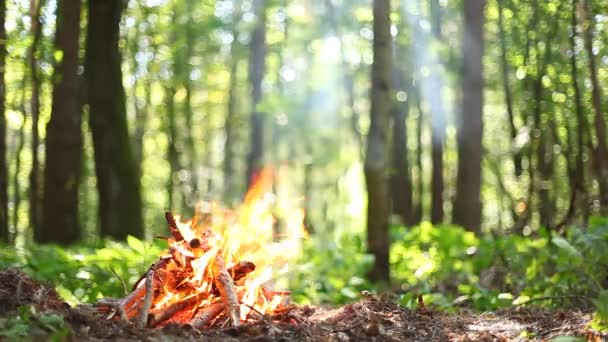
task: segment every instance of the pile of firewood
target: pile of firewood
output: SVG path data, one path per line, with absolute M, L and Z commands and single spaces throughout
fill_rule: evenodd
M 240 261 L 227 268 L 221 250 L 212 245 L 214 232 L 209 229 L 201 229 L 195 237 L 187 241 L 183 235 L 192 236 L 192 231 L 185 235 L 181 232 L 172 214 L 167 211 L 166 216 L 171 236 L 167 238 L 169 249 L 168 253 L 151 265 L 148 270 L 135 285 L 131 293 L 122 299 L 102 299 L 89 308 L 109 318 L 117 317 L 141 327 L 157 328 L 169 324 L 187 324 L 199 329 L 214 327 L 236 326 L 250 319 L 261 318 L 264 314 L 251 305 L 244 303 L 242 299 L 247 290 L 244 281 L 248 274 L 255 270 L 255 266 L 252 262 Z M 286 291 L 272 291 L 262 286 L 258 292 L 256 301 L 271 301 L 276 296 L 285 296 L 290 293 Z M 205 270 L 195 279 L 194 267 L 200 264 L 194 261 L 201 258 L 207 258 Z M 247 312 L 241 313 L 243 307 Z

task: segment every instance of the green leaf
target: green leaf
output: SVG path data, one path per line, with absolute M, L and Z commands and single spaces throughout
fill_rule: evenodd
M 127 242 L 128 246 L 132 248 L 135 252 L 136 251 L 140 253 L 144 253 L 145 249 L 145 246 L 143 242 L 135 237 L 128 235 L 127 238 Z

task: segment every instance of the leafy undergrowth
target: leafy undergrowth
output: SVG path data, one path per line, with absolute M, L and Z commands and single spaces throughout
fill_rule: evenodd
M 395 302 L 404 308 L 415 309 L 419 295 L 430 306 L 449 312 L 468 310 L 479 312 L 525 307 L 531 304 L 548 308 L 575 308 L 594 313 L 592 324 L 595 329 L 602 330 L 608 327 L 608 263 L 608 218 L 593 218 L 587 228 L 569 227 L 560 235 L 540 229 L 529 236 L 510 235 L 502 236 L 489 234 L 479 237 L 456 226 L 434 226 L 426 222 L 412 228 L 392 227 L 391 276 L 394 281 L 389 285 L 379 286 L 366 281 L 366 274 L 373 260 L 365 251 L 364 234 L 355 232 L 334 232 L 330 234 L 318 234 L 305 242 L 300 260 L 292 265 L 287 275 L 287 283 L 279 285 L 290 288 L 294 303 L 337 306 L 357 301 L 364 290 L 374 293 L 385 292 L 396 294 Z M 17 267 L 37 280 L 51 283 L 63 299 L 72 306 L 81 303 L 90 303 L 104 297 L 123 297 L 126 288 L 132 286 L 166 247 L 163 240 L 150 243 L 129 237 L 126 243 L 106 241 L 69 247 L 31 245 L 24 249 L 0 248 L 0 268 Z
M 431 341 L 511 341 L 537 339 L 562 342 L 599 341 L 608 336 L 589 329 L 591 314 L 576 310 L 564 311 L 553 311 L 525 308 L 502 310 L 492 314 L 479 314 L 468 312 L 453 314 L 421 307 L 411 310 L 398 305 L 391 298 L 367 294 L 354 303 L 334 309 L 326 309 L 308 306 L 297 306 L 277 317 L 264 317 L 255 322 L 231 328 L 200 331 L 186 326 L 167 326 L 161 329 L 138 329 L 116 317 L 110 319 L 85 313 L 62 302 L 53 288 L 34 281 L 16 269 L 7 269 L 0 272 L 0 339 L 15 340 L 50 340 L 57 341 L 84 340 L 133 341 L 137 340 L 160 341 L 170 340 L 191 341 L 197 340 L 216 341 L 396 341 L 410 340 Z

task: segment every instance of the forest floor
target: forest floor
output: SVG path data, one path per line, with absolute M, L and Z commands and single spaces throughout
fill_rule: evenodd
M 14 337 L 16 317 L 28 321 L 27 336 L 19 335 L 30 340 L 48 340 L 53 336 L 61 336 L 58 340 L 97 341 L 176 341 L 204 340 L 209 341 L 327 341 L 335 342 L 358 341 L 500 341 L 549 340 L 565 336 L 580 337 L 580 339 L 563 339 L 563 341 L 600 341 L 608 339 L 608 335 L 595 332 L 588 328 L 592 313 L 574 310 L 562 310 L 550 311 L 538 308 L 515 308 L 489 313 L 462 312 L 454 314 L 424 309 L 411 310 L 402 308 L 390 301 L 368 295 L 359 301 L 339 308 L 324 308 L 308 306 L 296 307 L 283 317 L 272 320 L 263 320 L 234 328 L 200 331 L 183 326 L 169 326 L 159 329 L 139 329 L 118 319 L 93 318 L 64 303 L 52 287 L 37 282 L 15 269 L 0 270 L 0 340 Z M 63 332 L 57 335 L 57 329 L 40 315 L 53 312 L 56 317 L 63 317 L 64 322 L 60 322 Z M 23 307 L 27 305 L 34 314 L 23 319 Z

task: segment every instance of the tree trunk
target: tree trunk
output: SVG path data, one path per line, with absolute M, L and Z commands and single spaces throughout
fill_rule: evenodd
M 544 94 L 542 80 L 552 57 L 552 47 L 553 39 L 557 33 L 559 20 L 554 20 L 546 39 L 544 50 L 537 59 L 537 73 L 532 88 L 532 117 L 533 121 L 532 132 L 532 139 L 530 151 L 530 163 L 529 167 L 530 171 L 529 198 L 532 198 L 532 194 L 538 192 L 538 210 L 540 217 L 540 224 L 545 227 L 552 227 L 552 222 L 555 204 L 550 192 L 550 184 L 553 173 L 553 146 L 551 132 L 547 124 L 541 123 L 542 106 Z M 533 165 L 533 155 L 536 151 L 536 166 Z M 535 170 L 539 171 L 539 180 L 537 180 Z M 548 121 L 555 120 L 551 116 Z M 533 202 L 529 199 L 528 203 Z
M 53 242 L 61 244 L 67 244 L 75 242 L 81 237 L 81 231 L 78 220 L 78 190 L 82 149 L 81 122 L 81 104 L 79 92 L 78 64 L 81 0 L 64 0 L 58 2 L 56 31 L 55 50 L 63 52 L 61 60 L 55 62 L 55 68 L 51 117 L 47 127 L 46 144 L 46 159 L 43 208 L 43 214 L 41 234 L 35 238 L 38 243 L 46 243 Z
M 421 54 L 419 58 L 422 64 L 430 70 L 430 75 L 426 79 L 423 75 L 420 80 L 423 95 L 425 100 L 429 106 L 431 122 L 431 159 L 432 163 L 431 182 L 431 223 L 442 223 L 444 219 L 443 200 L 444 183 L 443 181 L 443 150 L 445 143 L 445 109 L 443 101 L 443 80 L 441 75 L 442 69 L 438 51 L 430 47 L 431 40 L 428 34 L 424 35 L 421 29 L 422 25 L 419 18 L 414 29 L 415 40 L 419 41 Z M 429 2 L 429 11 L 430 9 L 433 36 L 438 42 L 442 42 L 443 38 L 441 34 L 441 9 L 436 0 Z
M 166 118 L 167 122 L 166 125 L 168 142 L 167 147 L 167 159 L 169 162 L 169 174 L 167 178 L 167 190 L 168 200 L 167 209 L 171 211 L 174 207 L 175 203 L 174 198 L 174 182 L 175 174 L 178 169 L 178 157 L 176 144 L 177 142 L 177 138 L 175 114 L 175 102 L 174 98 L 175 92 L 174 88 L 166 87 L 165 90 L 165 96 Z
M 186 125 L 185 130 L 185 144 L 187 160 L 187 167 L 189 175 L 187 179 L 188 184 L 183 184 L 182 191 L 184 209 L 192 210 L 198 198 L 198 174 L 196 168 L 197 164 L 197 153 L 193 135 L 193 127 L 192 90 L 193 85 L 190 76 L 192 70 L 191 59 L 193 55 L 193 51 L 196 40 L 193 32 L 194 28 L 193 11 L 193 0 L 188 0 L 185 2 L 186 8 L 186 40 L 185 53 L 183 62 L 184 66 L 183 79 L 185 91 L 184 107 L 185 121 Z M 213 139 L 209 139 L 208 144 Z M 212 190 L 209 187 L 208 191 Z
M 387 180 L 389 127 L 392 104 L 391 88 L 392 54 L 392 40 L 390 32 L 390 0 L 373 0 L 373 31 L 374 35 L 373 46 L 372 82 L 371 95 L 370 126 L 368 134 L 364 168 L 365 178 L 368 195 L 367 224 L 367 245 L 369 252 L 375 256 L 373 268 L 369 275 L 372 280 L 381 281 L 389 281 L 389 249 L 390 245 L 389 230 L 389 194 Z
M 484 12 L 485 0 L 470 0 L 464 2 L 464 17 L 462 83 L 462 110 L 458 126 L 458 163 L 456 196 L 454 201 L 453 218 L 454 223 L 460 225 L 473 232 L 480 232 L 481 224 L 481 202 L 480 198 L 481 182 L 482 138 L 483 86 L 483 70 L 482 59 L 484 46 L 483 37 Z
M 393 124 L 392 159 L 392 167 L 390 179 L 393 211 L 400 216 L 403 224 L 409 226 L 415 224 L 412 206 L 412 184 L 409 175 L 409 166 L 407 146 L 406 121 L 409 109 L 409 101 L 397 106 L 392 110 Z
M 251 36 L 250 47 L 249 74 L 249 80 L 251 88 L 252 102 L 252 111 L 250 119 L 250 149 L 247 161 L 246 183 L 249 188 L 257 171 L 263 166 L 264 150 L 264 127 L 265 123 L 264 116 L 259 107 L 262 97 L 262 82 L 265 71 L 266 41 L 266 7 L 265 0 L 253 0 L 253 10 L 257 21 Z
M 602 215 L 608 215 L 608 148 L 606 144 L 606 126 L 602 112 L 601 93 L 601 87 L 598 80 L 597 70 L 595 58 L 593 51 L 593 31 L 595 26 L 593 14 L 588 0 L 583 0 L 583 4 L 585 17 L 584 45 L 587 53 L 589 70 L 592 87 L 592 104 L 594 111 L 594 125 L 597 141 L 597 145 L 595 148 L 593 161 L 595 166 L 597 178 L 600 190 L 600 211 Z
M 89 9 L 85 69 L 87 83 L 90 123 L 93 139 L 99 201 L 100 229 L 101 235 L 123 240 L 128 234 L 143 237 L 142 210 L 140 187 L 137 169 L 130 146 L 127 124 L 125 101 L 125 93 L 122 82 L 121 59 L 118 47 L 119 37 L 119 25 L 122 11 L 123 1 L 117 0 L 88 0 Z
M 395 104 L 391 111 L 393 122 L 393 137 L 391 146 L 392 154 L 391 160 L 392 164 L 390 175 L 392 206 L 392 211 L 400 216 L 403 224 L 409 226 L 415 224 L 413 212 L 412 195 L 412 183 L 410 175 L 410 167 L 408 158 L 406 121 L 409 113 L 410 99 Z M 403 72 L 396 64 L 393 69 L 395 84 L 395 88 L 408 94 L 411 92 L 412 80 L 405 77 Z M 404 49 L 397 45 L 397 57 L 403 65 L 406 57 Z
M 224 200 L 228 202 L 233 199 L 235 193 L 234 170 L 234 156 L 235 126 L 237 103 L 237 85 L 238 67 L 239 61 L 237 57 L 238 32 L 235 27 L 232 32 L 233 36 L 233 40 L 231 44 L 230 52 L 230 76 L 228 94 L 228 98 L 226 118 L 224 124 L 225 143 L 224 144 L 223 174 Z
M 39 131 L 38 126 L 40 110 L 40 77 L 38 63 L 38 48 L 40 43 L 42 32 L 40 18 L 40 14 L 44 0 L 30 0 L 30 7 L 31 33 L 33 39 L 32 44 L 29 50 L 29 54 L 28 58 L 32 84 L 30 103 L 30 108 L 32 121 L 31 132 L 32 140 L 31 145 L 32 163 L 29 180 L 30 181 L 29 196 L 29 201 L 30 205 L 29 212 L 30 226 L 34 232 L 34 236 L 38 236 L 41 234 L 40 227 L 40 210 L 41 190 L 39 184 L 40 173 L 39 172 Z
M 345 56 L 343 39 L 335 8 L 331 0 L 325 0 L 325 5 L 327 9 L 329 22 L 330 25 L 339 42 L 339 51 L 343 77 L 342 81 L 346 95 L 347 106 L 351 112 L 350 123 L 350 127 L 356 142 L 357 142 L 359 151 L 362 153 L 363 149 L 363 137 L 359 128 L 360 115 L 355 105 L 355 94 L 353 74 L 351 73 Z
M 423 150 L 422 135 L 424 120 L 424 116 L 422 107 L 420 89 L 419 91 L 418 85 L 413 85 L 413 99 L 415 102 L 418 115 L 416 126 L 416 154 L 415 158 L 416 162 L 416 167 L 418 172 L 417 183 L 417 202 L 414 206 L 414 217 L 415 223 L 420 223 L 422 220 L 424 193 L 424 182 L 422 160 Z
M 574 99 L 576 118 L 576 146 L 576 152 L 574 178 L 575 177 L 573 190 L 575 199 L 571 205 L 575 208 L 580 206 L 584 216 L 587 216 L 587 192 L 585 182 L 585 173 L 584 152 L 587 145 L 585 134 L 586 128 L 588 124 L 583 108 L 581 92 L 578 81 L 578 71 L 576 57 L 576 51 L 577 19 L 576 15 L 577 7 L 577 0 L 572 0 L 571 22 L 570 49 L 571 47 L 570 60 L 572 83 L 574 93 Z
M 12 181 L 13 185 L 13 194 L 12 223 L 13 231 L 11 235 L 10 233 L 9 240 L 10 244 L 14 244 L 14 243 L 19 232 L 18 222 L 19 224 L 19 211 L 21 203 L 21 183 L 19 179 L 19 176 L 21 172 L 21 156 L 22 152 L 25 147 L 25 132 L 27 123 L 26 96 L 26 92 L 22 90 L 19 107 L 20 113 L 21 111 L 23 121 L 19 130 L 17 148 L 14 155 L 15 165 Z M 24 72 L 21 84 L 22 89 L 26 88 L 28 79 L 27 77 L 27 73 Z
M 6 98 L 5 83 L 6 48 L 6 43 L 7 37 L 5 28 L 6 12 L 6 0 L 0 1 L 0 241 L 5 242 L 9 242 L 8 207 L 8 197 L 7 193 L 8 185 L 8 169 L 6 156 L 7 152 L 6 135 L 5 98 Z
M 517 133 L 517 129 L 515 125 L 515 119 L 513 105 L 513 97 L 511 89 L 509 74 L 509 66 L 507 60 L 506 36 L 503 19 L 503 0 L 498 0 L 498 21 L 500 42 L 501 54 L 500 58 L 501 62 L 502 82 L 505 98 L 505 103 L 508 117 L 509 127 L 509 131 L 511 139 L 513 162 L 516 177 L 520 177 L 523 172 L 522 159 L 522 155 L 520 150 L 514 146 Z

